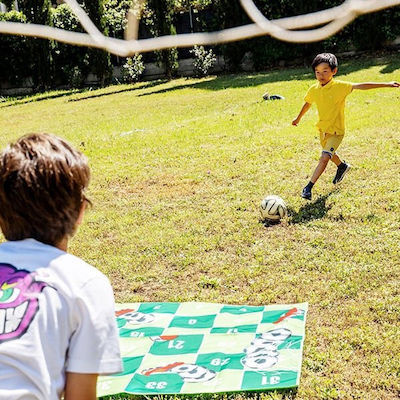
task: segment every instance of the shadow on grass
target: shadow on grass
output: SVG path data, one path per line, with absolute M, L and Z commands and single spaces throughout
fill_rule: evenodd
M 189 88 L 194 89 L 216 91 L 235 88 L 253 87 L 281 81 L 294 80 L 308 80 L 313 78 L 311 71 L 306 71 L 303 69 L 278 70 L 277 71 L 243 74 L 233 74 L 216 76 L 206 81 L 194 82 L 178 85 L 172 87 L 139 94 L 138 97 L 166 93 L 173 91 L 185 89 Z
M 391 73 L 399 69 L 400 69 L 400 61 L 399 59 L 395 60 L 395 58 L 393 61 L 385 65 L 384 68 L 382 68 L 380 72 L 383 74 L 390 73 Z
M 370 54 L 366 53 L 365 55 L 361 54 L 357 55 L 355 59 L 353 58 L 346 59 L 339 66 L 339 71 L 337 77 L 341 74 L 348 74 L 356 71 L 360 69 L 364 69 L 376 66 L 383 66 L 379 73 L 385 74 L 394 72 L 396 70 L 400 69 L 400 58 L 398 53 L 390 54 L 382 54 L 378 53 L 374 54 Z
M 313 202 L 308 203 L 304 205 L 300 208 L 298 212 L 293 209 L 289 207 L 288 210 L 288 214 L 290 218 L 289 224 L 297 224 L 306 223 L 312 220 L 322 219 L 327 213 L 330 210 L 331 206 L 326 206 L 326 202 L 329 197 L 334 191 L 319 197 Z
M 108 96 L 121 93 L 145 89 L 157 86 L 167 82 L 166 78 L 165 80 L 161 80 L 151 81 L 147 82 L 142 85 L 134 87 L 122 89 L 117 90 L 117 89 L 106 93 L 96 94 L 91 95 L 72 99 L 69 99 L 68 102 L 75 102 L 89 99 L 101 97 Z
M 261 219 L 258 221 L 263 224 L 265 228 L 268 228 L 280 225 L 281 220 L 273 221 L 272 221 L 264 219 L 265 220 Z
M 18 96 L 13 100 L 9 102 L 8 101 L 3 104 L 0 104 L 0 108 L 10 107 L 23 104 L 42 101 L 50 99 L 53 99 L 61 97 L 65 97 L 81 93 L 90 90 L 85 88 L 86 89 L 73 89 L 57 93 L 38 95 Z
M 13 100 L 4 102 L 2 105 L 0 102 L 0 108 L 10 107 L 18 105 L 41 101 L 63 97 L 67 97 L 78 94 L 83 93 L 92 93 L 92 88 L 85 88 L 81 89 L 73 89 L 56 93 L 52 93 L 40 95 L 35 95 L 21 96 L 17 97 Z M 117 94 L 132 91 L 145 89 L 157 86 L 167 82 L 168 80 L 164 79 L 160 80 L 144 82 L 143 84 L 128 88 L 120 89 L 116 89 L 112 91 L 105 93 L 97 94 L 93 94 L 77 98 L 67 100 L 68 102 L 72 102 Z
M 288 67 L 268 71 L 221 75 L 212 78 L 206 81 L 194 82 L 183 84 L 139 94 L 138 97 L 166 93 L 187 88 L 216 91 L 234 88 L 254 87 L 262 85 L 266 85 L 277 82 L 295 80 L 313 80 L 314 76 L 311 68 L 299 67 L 286 68 Z M 362 53 L 355 56 L 344 56 L 339 59 L 339 68 L 338 79 L 340 79 L 340 75 L 345 75 L 366 68 L 382 65 L 380 73 L 385 74 L 394 72 L 400 68 L 400 57 L 397 51 L 393 53 Z M 13 100 L 0 103 L 1 108 L 62 97 L 66 97 L 86 92 L 90 93 L 91 89 L 83 88 L 85 89 L 73 89 L 59 93 L 45 94 L 37 96 L 33 95 L 17 97 Z M 94 94 L 68 100 L 68 102 L 80 101 L 100 97 L 108 96 L 125 92 L 151 88 L 169 82 L 165 79 L 159 79 L 161 80 L 149 81 L 131 88 L 116 89 L 106 93 Z
M 283 81 L 298 80 L 314 80 L 314 75 L 311 68 L 297 67 L 292 68 L 278 69 L 267 71 L 236 74 L 220 75 L 206 81 L 194 82 L 178 85 L 171 87 L 139 94 L 138 97 L 166 93 L 187 88 L 216 91 L 232 88 L 254 87 Z M 340 79 L 340 75 L 345 75 L 360 70 L 379 65 L 383 66 L 381 73 L 390 73 L 400 68 L 400 57 L 397 53 L 391 54 L 369 53 L 365 54 L 361 53 L 355 57 L 350 55 L 341 57 L 339 68 L 338 79 Z

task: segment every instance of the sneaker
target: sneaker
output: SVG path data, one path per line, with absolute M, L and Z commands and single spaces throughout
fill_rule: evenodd
M 306 186 L 306 187 L 303 188 L 301 195 L 302 198 L 309 200 L 311 200 L 312 196 L 312 193 L 310 188 Z
M 337 169 L 336 175 L 335 176 L 333 180 L 333 184 L 336 184 L 342 181 L 347 171 L 351 168 L 350 164 L 343 162 Z

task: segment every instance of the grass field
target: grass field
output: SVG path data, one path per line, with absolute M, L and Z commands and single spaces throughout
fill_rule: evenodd
M 142 83 L 82 92 L 55 92 L 30 98 L 6 99 L 0 103 L 0 146 L 24 133 L 42 131 L 54 133 L 69 140 L 89 157 L 93 175 L 89 195 L 95 206 L 86 214 L 86 222 L 71 242 L 70 250 L 98 268 L 110 278 L 118 302 L 141 301 L 199 301 L 259 305 L 278 303 L 309 302 L 302 374 L 299 390 L 273 393 L 193 396 L 198 399 L 335 399 L 390 400 L 400 397 L 400 113 L 400 89 L 381 89 L 353 92 L 347 99 L 347 133 L 338 153 L 354 166 L 338 188 L 332 186 L 335 167 L 331 164 L 315 187 L 313 203 L 307 202 L 298 196 L 319 159 L 320 149 L 314 125 L 317 117 L 314 105 L 297 128 L 290 125 L 302 106 L 305 91 L 315 81 L 309 68 L 297 68 L 260 73 Z M 339 68 L 338 78 L 355 82 L 400 80 L 400 58 L 398 54 L 384 57 L 347 60 Z M 266 194 L 276 194 L 284 198 L 289 207 L 289 217 L 280 224 L 268 227 L 259 221 L 259 203 Z M 285 96 L 285 100 L 265 102 L 262 98 L 264 91 Z M 112 398 L 131 399 L 126 395 Z

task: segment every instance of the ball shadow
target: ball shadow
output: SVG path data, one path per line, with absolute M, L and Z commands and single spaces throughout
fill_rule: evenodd
M 259 221 L 265 228 L 275 227 L 274 226 L 280 225 L 281 221 L 281 220 L 274 221 L 260 218 Z

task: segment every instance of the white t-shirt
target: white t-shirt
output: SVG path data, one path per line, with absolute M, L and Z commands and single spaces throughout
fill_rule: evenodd
M 120 372 L 122 368 L 119 347 L 112 288 L 107 278 L 99 271 L 78 258 L 56 248 L 31 239 L 13 241 L 0 244 L 0 400 L 48 400 L 59 399 L 64 389 L 66 372 L 109 374 Z

